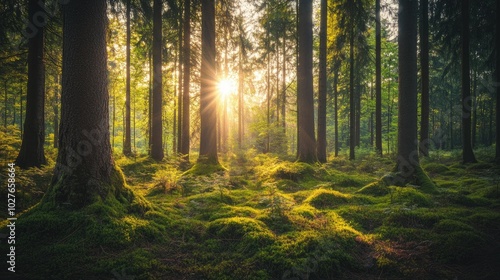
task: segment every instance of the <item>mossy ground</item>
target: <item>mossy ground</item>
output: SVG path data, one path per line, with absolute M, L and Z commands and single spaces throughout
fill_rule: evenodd
M 250 152 L 222 157 L 223 168 L 215 168 L 214 172 L 205 172 L 209 167 L 195 165 L 191 171 L 181 171 L 177 162 L 155 163 L 146 157 L 128 158 L 117 156 L 116 162 L 125 174 L 127 183 L 132 190 L 150 203 L 150 209 L 144 212 L 119 206 L 117 201 L 96 203 L 78 211 L 57 210 L 45 211 L 34 205 L 40 200 L 50 180 L 51 167 L 18 172 L 18 210 L 31 208 L 16 221 L 17 275 L 30 279 L 492 279 L 499 274 L 500 226 L 500 166 L 486 162 L 463 166 L 458 155 L 441 151 L 422 161 L 422 166 L 438 189 L 430 192 L 418 185 L 384 186 L 376 182 L 393 168 L 395 162 L 387 157 L 380 159 L 368 154 L 353 162 L 341 157 L 332 159 L 324 165 L 291 162 L 272 155 L 261 155 Z M 485 150 L 479 157 L 487 160 L 489 152 Z M 7 249 L 4 243 L 0 249 L 5 253 Z M 4 221 L 1 232 L 6 233 Z

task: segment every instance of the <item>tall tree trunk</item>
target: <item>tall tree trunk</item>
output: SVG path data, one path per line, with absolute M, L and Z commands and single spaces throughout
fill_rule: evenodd
M 126 5 L 126 101 L 125 106 L 126 106 L 125 129 L 125 141 L 123 147 L 123 154 L 128 156 L 132 154 L 131 143 L 131 91 L 130 86 L 131 88 L 130 73 L 130 51 L 131 29 L 130 19 L 131 7 L 131 0 L 127 0 Z
M 44 37 L 44 27 L 39 27 L 33 37 L 29 39 L 28 46 L 28 80 L 27 91 L 26 114 L 26 119 L 24 125 L 24 135 L 19 154 L 15 162 L 18 167 L 25 169 L 32 167 L 40 167 L 46 163 L 46 159 L 44 153 L 45 127 L 44 113 L 45 93 Z M 29 0 L 28 5 L 29 19 L 32 20 L 37 13 L 44 13 L 40 4 L 35 0 Z
M 4 79 L 4 126 L 6 129 L 7 125 L 7 111 L 8 113 L 7 106 L 8 108 L 7 102 L 8 98 L 7 89 L 7 79 Z
M 152 149 L 152 121 L 153 117 L 152 113 L 153 103 L 153 79 L 154 81 L 153 73 L 152 52 L 152 48 L 149 54 L 149 75 L 150 79 L 149 82 L 148 103 L 148 155 L 152 156 L 151 155 Z
M 361 129 L 361 102 L 362 88 L 360 78 L 361 74 L 357 74 L 356 77 L 355 82 L 356 80 L 355 86 L 356 114 L 355 125 L 356 129 L 356 134 L 355 139 L 356 143 L 356 147 L 360 147 Z M 360 69 L 359 65 L 355 68 Z M 355 63 L 358 64 L 360 63 Z
M 472 128 L 472 137 L 471 139 L 472 143 L 472 148 L 475 148 L 476 144 L 477 128 L 477 71 L 474 71 L 473 85 L 472 98 L 472 125 L 471 130 Z
M 477 162 L 472 149 L 471 132 L 471 107 L 472 102 L 470 92 L 470 49 L 469 45 L 470 41 L 469 30 L 469 0 L 463 0 L 461 10 L 462 22 L 461 39 L 462 49 L 461 47 L 462 63 L 461 72 L 462 80 L 461 84 L 462 88 L 462 136 L 463 158 L 463 163 L 472 163 Z
M 153 94 L 152 98 L 153 103 L 152 112 L 152 134 L 151 155 L 154 160 L 159 161 L 163 159 L 164 155 L 162 137 L 163 133 L 162 124 L 162 53 L 162 0 L 154 0 L 153 13 Z
M 321 10 L 320 29 L 320 33 L 319 66 L 320 64 L 319 73 L 318 105 L 318 130 L 317 149 L 317 153 L 318 161 L 323 162 L 327 162 L 326 145 L 326 109 L 327 105 L 326 90 L 327 77 L 326 68 L 326 61 L 327 57 L 326 53 L 327 45 L 327 0 L 321 0 Z
M 376 125 L 375 132 L 375 143 L 377 154 L 382 155 L 382 100 L 381 63 L 381 32 L 380 9 L 380 0 L 376 0 L 376 61 L 375 65 L 376 69 L 376 73 L 375 90 L 376 90 L 375 97 L 376 101 L 375 118 Z
M 356 137 L 355 139 L 356 132 L 356 128 L 355 124 L 356 116 L 355 117 L 356 109 L 356 105 L 354 85 L 354 32 L 353 23 L 351 22 L 350 32 L 349 36 L 350 44 L 350 48 L 349 61 L 350 65 L 349 76 L 349 105 L 350 103 L 349 110 L 349 148 L 350 152 L 349 157 L 350 161 L 355 159 L 355 155 Z
M 72 1 L 64 6 L 63 42 L 63 75 L 62 79 L 63 89 L 61 100 L 62 105 L 61 112 L 60 147 L 51 187 L 44 197 L 43 202 L 51 205 L 72 208 L 78 208 L 89 205 L 98 201 L 108 201 L 112 197 L 130 201 L 134 195 L 124 187 L 124 181 L 122 175 L 116 169 L 112 158 L 109 134 L 109 121 L 106 38 L 107 30 L 106 1 L 94 0 L 87 1 Z
M 189 162 L 190 140 L 190 77 L 191 59 L 190 52 L 191 20 L 191 0 L 184 0 L 184 21 L 183 25 L 184 33 L 183 57 L 184 71 L 183 79 L 182 120 L 181 146 L 180 153 L 183 157 L 186 162 Z
M 177 109 L 178 113 L 177 114 L 177 129 L 174 124 L 174 138 L 175 140 L 175 128 L 177 130 L 177 147 L 174 142 L 173 149 L 174 154 L 181 153 L 182 146 L 182 142 L 183 114 L 184 114 L 183 107 L 183 88 L 184 82 L 183 78 L 184 74 L 183 69 L 184 60 L 183 29 L 183 25 L 182 12 L 179 20 L 179 24 L 182 28 L 179 28 L 178 37 L 179 46 L 178 47 L 178 72 Z M 174 122 L 176 122 L 174 115 Z
M 54 92 L 54 96 L 55 94 L 53 109 L 54 107 L 54 141 L 53 145 L 55 149 L 59 147 L 59 92 L 60 86 L 59 88 L 60 83 L 59 78 L 59 74 L 56 74 L 56 86 Z
M 243 60 L 243 44 L 244 44 L 242 35 L 240 34 L 239 50 L 238 77 L 238 148 L 242 150 L 243 144 L 244 133 L 243 129 L 244 99 L 243 95 L 244 91 L 244 83 Z M 240 31 L 241 33 L 241 28 Z
M 216 52 L 215 43 L 215 0 L 202 1 L 202 58 L 201 63 L 200 110 L 200 120 L 201 124 L 200 135 L 200 153 L 199 162 L 204 162 L 218 164 L 217 145 L 217 89 L 215 66 L 216 68 L 215 57 Z
M 21 134 L 21 141 L 23 137 L 23 89 L 21 84 L 20 89 L 20 127 L 19 127 Z
M 312 0 L 299 0 L 299 13 L 298 17 L 299 21 L 298 29 L 299 43 L 299 56 L 297 74 L 297 103 L 298 125 L 298 151 L 297 156 L 299 161 L 308 162 L 313 162 L 317 160 L 316 153 L 316 144 L 314 124 L 314 110 L 313 87 L 313 72 L 312 74 L 313 61 L 312 10 Z
M 496 1 L 497 4 L 496 9 L 496 28 L 495 41 L 496 49 L 495 47 L 496 52 L 495 63 L 494 80 L 496 83 L 496 154 L 495 158 L 497 163 L 500 163 L 500 1 Z
M 420 133 L 420 152 L 422 156 L 428 156 L 429 154 L 430 143 L 429 138 L 429 42 L 428 19 L 428 0 L 420 0 L 420 13 L 421 17 L 420 22 L 420 56 L 421 78 L 421 110 Z
M 286 30 L 283 38 L 282 53 L 283 51 L 282 72 L 282 86 L 281 115 L 281 119 L 282 117 L 281 123 L 283 130 L 286 136 L 286 109 L 287 93 L 286 74 L 287 76 L 286 57 Z
M 416 169 L 419 165 L 417 138 L 417 17 L 418 5 L 416 0 L 399 0 L 398 33 L 398 52 L 399 76 L 398 119 L 398 150 L 397 165 L 396 169 L 402 177 L 405 182 L 411 181 Z
M 338 76 L 338 72 L 340 68 L 340 62 L 336 61 L 334 65 L 334 76 L 333 85 L 334 105 L 334 120 L 335 124 L 334 131 L 335 153 L 335 157 L 338 157 L 339 150 L 338 123 Z

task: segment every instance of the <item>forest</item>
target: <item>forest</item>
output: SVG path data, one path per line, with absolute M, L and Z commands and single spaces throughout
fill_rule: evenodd
M 460 279 L 498 279 L 500 269 L 500 0 L 237 0 L 0 0 L 0 231 L 1 279 Z

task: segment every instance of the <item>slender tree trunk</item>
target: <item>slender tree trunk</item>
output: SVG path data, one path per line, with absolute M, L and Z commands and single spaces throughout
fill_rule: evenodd
M 153 117 L 152 113 L 153 103 L 153 79 L 154 81 L 153 74 L 152 52 L 152 49 L 149 54 L 149 75 L 150 79 L 149 82 L 148 103 L 148 155 L 150 155 L 151 157 L 152 151 L 152 121 Z
M 350 161 L 355 159 L 356 133 L 356 128 L 355 124 L 356 116 L 356 105 L 354 85 L 354 32 L 353 23 L 351 23 L 350 32 L 350 48 L 349 61 L 350 65 L 349 78 L 349 102 L 350 106 L 349 113 L 349 126 L 350 130 L 349 137 L 349 148 L 350 152 L 349 157 Z
M 7 102 L 8 98 L 7 91 L 7 79 L 4 79 L 4 126 L 6 129 L 7 125 L 7 106 L 8 108 Z
M 380 0 L 376 0 L 376 78 L 375 85 L 376 95 L 375 100 L 376 98 L 375 120 L 376 124 L 375 133 L 375 143 L 377 154 L 382 155 L 382 99 L 381 66 L 381 32 L 380 9 Z
M 313 162 L 317 160 L 316 151 L 316 144 L 314 124 L 314 110 L 313 87 L 313 61 L 312 10 L 312 0 L 299 0 L 299 24 L 298 28 L 299 44 L 299 57 L 297 73 L 297 103 L 298 125 L 298 160 L 305 162 Z
M 238 73 L 238 149 L 242 149 L 243 145 L 243 141 L 244 135 L 243 126 L 244 102 L 243 97 L 244 87 L 244 83 L 243 60 L 243 44 L 244 44 L 242 35 L 240 34 L 239 56 Z M 241 33 L 241 28 L 240 31 Z
M 471 137 L 472 148 L 475 148 L 476 144 L 477 126 L 477 71 L 474 71 L 473 85 L 472 88 L 473 88 L 472 95 L 472 139 Z
M 154 0 L 153 13 L 153 88 L 152 100 L 153 102 L 152 111 L 152 134 L 151 155 L 154 160 L 159 161 L 163 159 L 164 155 L 162 137 L 163 133 L 162 124 L 162 53 L 162 0 Z
M 319 78 L 318 101 L 318 126 L 317 153 L 318 161 L 323 162 L 327 162 L 326 145 L 326 109 L 327 105 L 326 90 L 327 77 L 326 68 L 326 61 L 327 57 L 326 53 L 327 45 L 327 0 L 321 0 L 321 8 L 320 31 L 320 37 L 319 62 L 320 66 L 319 71 Z
M 472 163 L 477 162 L 472 149 L 471 132 L 471 107 L 472 102 L 470 92 L 470 69 L 469 26 L 469 0 L 464 0 L 461 2 L 462 6 L 462 31 L 461 29 L 462 35 L 461 41 L 462 47 L 462 65 L 461 69 L 462 81 L 462 132 L 463 162 L 466 163 Z
M 282 68 L 282 88 L 281 115 L 281 124 L 286 137 L 286 111 L 287 93 L 286 74 L 287 76 L 286 57 L 286 31 L 283 37 L 282 53 L 283 55 Z
M 495 41 L 496 49 L 495 47 L 496 52 L 494 78 L 496 89 L 496 154 L 495 158 L 497 163 L 500 163 L 500 1 L 496 1 L 497 5 L 496 6 L 496 28 Z
M 183 95 L 183 91 L 184 79 L 183 81 L 184 71 L 183 66 L 185 62 L 184 57 L 183 32 L 183 22 L 182 17 L 179 20 L 179 24 L 182 28 L 179 28 L 178 39 L 179 43 L 178 50 L 179 55 L 178 56 L 178 72 L 177 109 L 178 113 L 177 114 L 177 147 L 173 144 L 173 150 L 174 154 L 177 153 L 181 153 L 182 147 L 182 142 L 183 116 L 184 112 L 183 103 L 184 99 Z M 174 132 L 175 130 L 175 124 L 174 126 Z M 174 140 L 175 138 L 175 132 L 174 134 Z
M 125 105 L 126 107 L 125 130 L 125 141 L 123 147 L 123 154 L 129 156 L 132 154 L 131 145 L 131 91 L 130 86 L 131 88 L 130 73 L 130 51 L 131 29 L 130 17 L 131 9 L 131 0 L 127 0 L 126 5 L 126 101 Z
M 61 100 L 62 105 L 61 112 L 60 147 L 51 187 L 44 197 L 42 202 L 57 207 L 79 208 L 100 201 L 109 201 L 110 197 L 116 197 L 130 202 L 133 196 L 131 192 L 124 188 L 124 178 L 116 169 L 112 158 L 109 133 L 109 105 L 107 70 L 106 36 L 107 31 L 106 1 L 94 0 L 88 1 L 71 1 L 64 6 L 63 43 L 63 75 L 62 79 L 63 89 Z
M 45 76 L 44 53 L 44 27 L 39 27 L 37 32 L 33 37 L 29 39 L 28 46 L 28 79 L 27 92 L 26 115 L 26 120 L 24 124 L 24 135 L 20 151 L 15 163 L 21 168 L 26 169 L 32 167 L 40 167 L 46 163 L 46 159 L 44 153 L 45 127 L 44 113 L 45 93 Z M 42 8 L 36 0 L 31 0 L 28 2 L 29 18 L 32 21 L 37 13 L 43 12 Z
M 419 165 L 417 138 L 417 16 L 418 6 L 416 0 L 399 0 L 398 33 L 399 94 L 398 101 L 398 153 L 396 169 L 405 181 L 411 181 L 416 169 Z
M 55 96 L 54 101 L 54 141 L 53 145 L 55 149 L 59 147 L 59 83 L 60 85 L 59 78 L 59 74 L 56 74 L 56 87 L 54 93 Z
M 340 62 L 335 62 L 334 73 L 333 89 L 334 99 L 334 120 L 335 124 L 334 131 L 335 153 L 335 157 L 338 157 L 339 150 L 338 123 L 338 72 L 340 68 L 339 63 Z
M 355 126 L 356 133 L 355 135 L 356 147 L 360 147 L 361 127 L 361 102 L 362 88 L 360 80 L 360 74 L 357 74 L 355 80 L 355 96 L 356 104 L 355 108 L 356 113 Z M 357 66 L 356 68 L 358 69 L 361 67 Z
M 428 0 L 420 0 L 420 13 L 421 17 L 420 22 L 420 56 L 421 78 L 421 110 L 420 133 L 420 152 L 422 156 L 429 156 L 429 143 L 430 145 L 429 136 L 429 42 L 428 19 Z
M 215 57 L 216 52 L 215 43 L 215 0 L 202 1 L 202 58 L 201 63 L 200 110 L 200 120 L 201 124 L 200 135 L 200 153 L 199 162 L 204 162 L 218 164 L 217 145 L 217 92 L 216 88 Z
M 20 127 L 19 127 L 21 134 L 21 141 L 23 137 L 23 89 L 21 84 L 20 89 Z
M 183 86 L 183 98 L 182 103 L 183 107 L 182 112 L 182 122 L 181 147 L 180 152 L 186 162 L 189 162 L 190 140 L 190 91 L 191 63 L 190 48 L 191 42 L 190 38 L 191 34 L 191 0 L 184 0 L 184 22 L 183 26 L 184 30 L 183 61 L 184 65 Z

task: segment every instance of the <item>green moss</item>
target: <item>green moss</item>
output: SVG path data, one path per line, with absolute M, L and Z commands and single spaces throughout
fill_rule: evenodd
M 410 206 L 425 207 L 429 207 L 433 206 L 433 202 L 429 196 L 419 191 L 420 187 L 418 190 L 411 187 L 394 187 L 393 190 L 393 194 L 392 196 L 395 202 L 405 203 L 406 205 Z
M 185 175 L 210 175 L 215 173 L 219 173 L 227 171 L 227 169 L 217 162 L 217 163 L 198 161 L 197 163 L 193 165 L 190 169 L 183 173 L 183 177 Z
M 452 232 L 463 231 L 467 231 L 474 232 L 475 230 L 470 226 L 460 221 L 448 219 L 444 219 L 435 224 L 433 230 L 436 232 L 440 234 L 447 234 Z
M 318 189 L 313 192 L 304 202 L 308 203 L 313 206 L 320 209 L 325 208 L 334 208 L 344 204 L 348 203 L 351 198 L 351 195 L 344 194 L 340 192 L 334 190 L 330 190 Z
M 207 229 L 207 234 L 209 238 L 214 238 L 218 240 L 220 250 L 227 250 L 232 248 L 240 252 L 247 252 L 254 253 L 257 249 L 270 244 L 274 241 L 273 235 L 263 222 L 254 219 L 243 217 L 234 217 L 230 218 L 224 218 L 215 220 L 210 223 Z
M 388 187 L 382 181 L 378 181 L 369 184 L 365 186 L 357 191 L 355 192 L 357 193 L 369 195 L 378 196 L 383 196 L 389 194 L 390 191 Z
M 423 166 L 423 167 L 427 172 L 435 174 L 441 174 L 445 172 L 450 170 L 446 165 L 439 163 L 435 162 L 431 162 L 424 165 Z
M 449 232 L 444 235 L 440 235 L 434 245 L 433 252 L 443 261 L 450 263 L 455 263 L 468 264 L 480 261 L 482 255 L 484 256 L 485 252 L 488 251 L 488 244 L 483 237 L 472 231 L 463 230 Z
M 292 163 L 288 162 L 284 162 L 279 164 L 274 167 L 272 172 L 272 176 L 277 179 L 285 179 L 290 180 L 296 182 L 309 176 L 313 176 L 315 172 L 314 167 L 309 164 L 301 162 L 294 162 Z

